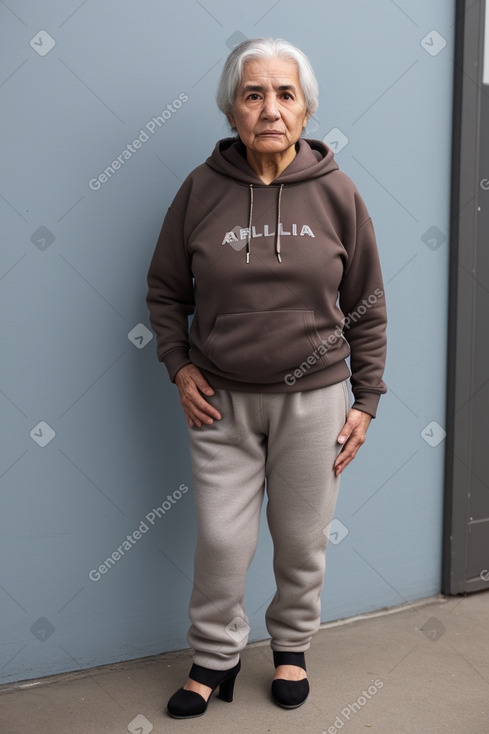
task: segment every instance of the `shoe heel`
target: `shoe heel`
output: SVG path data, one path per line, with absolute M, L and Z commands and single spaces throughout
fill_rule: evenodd
M 220 684 L 218 698 L 226 702 L 233 702 L 233 695 L 236 676 L 233 677 L 229 678 Z

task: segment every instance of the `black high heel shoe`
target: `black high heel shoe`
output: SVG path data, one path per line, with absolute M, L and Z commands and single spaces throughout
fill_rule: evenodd
M 306 678 L 298 681 L 291 681 L 283 679 L 277 679 L 272 682 L 272 698 L 279 706 L 289 709 L 293 709 L 302 705 L 308 697 L 310 689 L 308 680 Z M 276 668 L 280 665 L 294 665 L 306 670 L 305 660 L 305 656 L 303 652 L 291 652 L 273 651 L 274 664 Z
M 237 665 L 230 669 L 224 671 L 216 670 L 212 670 L 196 664 L 193 664 L 188 677 L 195 681 L 212 688 L 212 693 L 219 685 L 219 692 L 218 697 L 227 702 L 232 702 L 235 680 L 241 668 L 241 663 L 239 660 Z M 198 693 L 180 688 L 170 699 L 167 705 L 167 711 L 174 718 L 186 718 L 197 717 L 203 715 L 207 708 L 208 702 Z

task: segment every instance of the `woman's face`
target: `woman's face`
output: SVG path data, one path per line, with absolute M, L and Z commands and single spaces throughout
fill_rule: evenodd
M 292 59 L 273 58 L 247 61 L 244 65 L 241 82 L 238 88 L 232 112 L 228 117 L 232 126 L 236 128 L 240 138 L 247 148 L 257 154 L 282 154 L 296 143 L 309 118 L 306 112 L 305 98 L 300 86 L 297 64 Z

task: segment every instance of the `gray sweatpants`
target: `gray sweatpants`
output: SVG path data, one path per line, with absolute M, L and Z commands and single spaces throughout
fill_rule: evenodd
M 265 616 L 273 650 L 305 652 L 320 623 L 320 596 L 324 580 L 327 537 L 324 531 L 333 517 L 339 486 L 332 467 L 340 447 L 337 438 L 349 408 L 346 381 L 325 388 L 295 393 L 248 393 L 216 389 L 209 401 L 220 411 L 223 419 L 198 429 L 190 429 L 190 447 L 198 527 L 193 590 L 189 610 L 191 625 L 187 638 L 194 651 L 194 663 L 221 671 L 234 666 L 248 639 L 249 626 L 243 602 L 246 575 L 257 546 L 260 513 L 266 487 L 268 497 L 267 517 L 274 548 L 273 564 L 277 589 Z

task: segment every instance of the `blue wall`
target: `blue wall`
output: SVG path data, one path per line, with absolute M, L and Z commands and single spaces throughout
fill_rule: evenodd
M 185 424 L 176 392 L 156 358 L 145 303 L 147 269 L 166 208 L 189 170 L 201 163 L 228 129 L 214 102 L 215 86 L 226 55 L 237 39 L 259 35 L 283 36 L 308 52 L 320 82 L 320 108 L 307 129 L 310 136 L 337 143 L 337 163 L 355 180 L 374 218 L 383 265 L 390 318 L 387 381 L 389 389 L 361 454 L 343 476 L 334 543 L 330 543 L 322 620 L 331 620 L 432 595 L 440 590 L 441 525 L 446 332 L 452 75 L 454 4 L 442 1 L 312 0 L 300 14 L 295 0 L 226 3 L 222 0 L 136 3 L 20 0 L 0 7 L 3 52 L 0 97 L 4 118 L 0 209 L 3 221 L 0 272 L 0 411 L 2 422 L 0 453 L 0 598 L 1 612 L 0 681 L 19 680 L 186 647 L 187 607 L 191 586 L 195 526 Z M 246 602 L 254 640 L 265 638 L 264 610 L 273 592 L 270 539 L 263 521 L 259 548 L 250 572 Z M 123 553 L 106 574 L 89 574 L 121 545 Z M 93 181 L 120 155 L 120 166 L 109 179 Z M 166 111 L 159 125 L 152 119 Z

